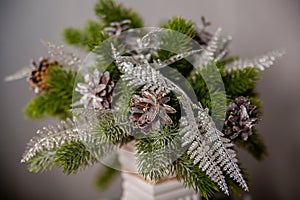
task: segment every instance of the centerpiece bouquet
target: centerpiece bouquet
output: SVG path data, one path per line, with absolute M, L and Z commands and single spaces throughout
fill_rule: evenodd
M 236 158 L 236 146 L 245 149 L 259 161 L 267 154 L 266 148 L 255 126 L 261 121 L 262 113 L 261 101 L 255 89 L 256 84 L 259 79 L 259 72 L 273 65 L 275 59 L 283 55 L 284 51 L 273 51 L 252 59 L 242 59 L 230 55 L 228 47 L 232 36 L 222 35 L 221 28 L 212 33 L 206 29 L 211 24 L 202 17 L 200 26 L 181 17 L 175 17 L 156 28 L 143 28 L 142 20 L 137 13 L 111 0 L 100 0 L 94 10 L 99 19 L 95 21 L 89 20 L 82 29 L 70 28 L 64 30 L 64 41 L 86 52 L 87 56 L 83 59 L 59 46 L 42 40 L 49 53 L 49 57 L 43 57 L 37 62 L 33 61 L 29 66 L 6 78 L 7 81 L 27 77 L 30 87 L 36 95 L 25 108 L 25 115 L 30 118 L 38 118 L 48 116 L 61 118 L 61 122 L 38 130 L 36 136 L 30 140 L 21 161 L 27 164 L 30 171 L 35 172 L 45 171 L 54 167 L 63 168 L 64 173 L 70 174 L 108 158 L 126 146 L 132 146 L 138 174 L 149 181 L 160 182 L 166 177 L 173 177 L 205 198 L 211 198 L 218 190 L 229 196 L 230 191 L 234 192 L 249 191 L 247 174 Z

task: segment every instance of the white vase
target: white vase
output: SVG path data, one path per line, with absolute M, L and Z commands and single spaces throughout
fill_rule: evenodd
M 121 147 L 123 148 L 119 152 L 119 161 L 122 167 L 122 188 L 123 190 L 121 200 L 200 200 L 200 196 L 194 192 L 194 190 L 187 188 L 185 188 L 183 184 L 179 182 L 173 177 L 167 177 L 159 183 L 156 183 L 150 180 L 145 180 L 142 176 L 137 173 L 137 168 L 135 156 L 136 151 L 133 143 Z

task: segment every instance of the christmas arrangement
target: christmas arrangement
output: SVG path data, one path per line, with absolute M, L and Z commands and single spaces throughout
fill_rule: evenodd
M 25 113 L 28 118 L 57 117 L 62 120 L 58 124 L 45 127 L 37 131 L 37 136 L 30 141 L 21 161 L 27 164 L 30 171 L 41 172 L 55 167 L 62 168 L 64 173 L 70 174 L 98 162 L 126 144 L 134 144 L 138 173 L 145 178 L 157 182 L 168 176 L 174 177 L 199 193 L 203 197 L 209 199 L 217 192 L 222 192 L 228 196 L 231 192 L 238 193 L 249 190 L 247 174 L 236 158 L 236 146 L 245 149 L 259 161 L 267 155 L 266 148 L 255 126 L 261 121 L 262 115 L 261 101 L 255 89 L 256 84 L 259 79 L 259 72 L 273 65 L 275 59 L 284 55 L 283 51 L 273 51 L 252 59 L 242 59 L 230 55 L 228 47 L 231 40 L 231 36 L 223 36 L 220 28 L 212 34 L 206 29 L 211 24 L 202 17 L 200 26 L 181 17 L 175 17 L 159 27 L 153 28 L 143 28 L 142 20 L 136 12 L 110 0 L 100 0 L 94 11 L 100 20 L 94 21 L 90 20 L 82 29 L 68 28 L 64 30 L 64 41 L 90 54 L 84 60 L 65 50 L 63 46 L 57 46 L 49 42 L 42 41 L 49 51 L 49 57 L 41 58 L 38 62 L 32 61 L 31 65 L 6 78 L 7 81 L 26 77 L 30 88 L 36 95 L 25 108 Z

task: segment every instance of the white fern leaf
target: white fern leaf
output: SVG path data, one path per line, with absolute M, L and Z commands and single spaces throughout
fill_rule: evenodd
M 227 73 L 229 73 L 234 70 L 242 70 L 247 67 L 255 67 L 260 70 L 262 71 L 270 67 L 274 64 L 275 60 L 281 57 L 285 54 L 285 50 L 275 50 L 254 58 L 252 59 L 240 59 L 232 62 L 225 65 L 224 70 Z

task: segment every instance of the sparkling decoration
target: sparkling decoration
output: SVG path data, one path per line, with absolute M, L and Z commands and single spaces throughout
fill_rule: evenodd
M 32 138 L 28 144 L 27 143 L 27 148 L 22 157 L 21 163 L 23 163 L 28 161 L 37 155 L 38 153 L 43 152 L 50 151 L 51 155 L 51 150 L 57 148 L 61 146 L 69 143 L 72 141 L 83 141 L 87 142 L 87 141 L 91 140 L 91 135 L 87 134 L 90 129 L 91 129 L 93 125 L 93 121 L 89 121 L 84 117 L 75 117 L 75 115 L 72 119 L 68 118 L 60 122 L 54 126 L 50 125 L 42 128 L 37 131 L 37 137 Z M 80 123 L 80 129 L 77 128 Z
M 48 84 L 46 83 L 46 79 L 49 74 L 49 67 L 54 66 L 59 66 L 58 62 L 56 61 L 49 62 L 49 58 L 40 58 L 39 63 L 40 64 L 36 64 L 36 63 L 33 59 L 31 64 L 33 69 L 31 73 L 31 76 L 26 80 L 28 81 L 30 85 L 30 89 L 31 89 L 37 94 L 41 93 L 42 92 L 47 91 L 48 87 Z
M 249 100 L 242 96 L 237 98 L 234 102 L 230 103 L 230 105 L 226 107 L 226 119 L 224 125 L 223 131 L 222 131 L 225 135 L 227 137 L 232 140 L 238 137 L 241 137 L 245 142 L 252 133 L 251 128 L 257 124 L 259 119 L 258 120 L 258 115 L 257 111 L 256 106 L 251 105 Z
M 64 51 L 64 45 L 60 45 L 58 46 L 50 42 L 47 42 L 43 40 L 41 40 L 41 42 L 48 50 L 49 55 L 57 60 L 62 65 L 66 68 L 76 69 L 80 66 L 81 62 L 81 59 L 73 53 L 69 52 L 68 53 L 65 49 Z
M 80 100 L 80 103 L 84 105 L 85 108 L 104 109 L 109 109 L 112 101 L 112 94 L 114 86 L 114 82 L 112 81 L 110 77 L 110 73 L 107 71 L 102 74 L 96 69 L 95 69 L 93 74 L 88 74 L 84 76 L 85 83 L 78 83 L 76 89 L 75 87 L 75 91 L 76 91 L 83 95 Z
M 134 127 L 138 127 L 146 133 L 147 133 L 154 129 L 160 125 L 169 124 L 173 124 L 172 119 L 168 115 L 168 113 L 176 113 L 176 110 L 172 107 L 166 104 L 166 103 L 170 101 L 170 97 L 164 97 L 164 93 L 161 91 L 158 95 L 153 91 L 149 90 L 147 91 L 143 91 L 141 96 L 139 95 L 133 95 L 131 101 L 132 105 L 130 107 L 130 112 L 131 114 L 129 118 L 132 123 Z
M 252 59 L 239 59 L 225 65 L 225 72 L 229 73 L 233 70 L 241 70 L 247 67 L 256 67 L 257 69 L 262 71 L 270 67 L 274 64 L 275 60 L 281 57 L 285 54 L 286 51 L 284 50 L 274 50 L 276 51 L 272 51 L 260 56 L 256 57 Z

